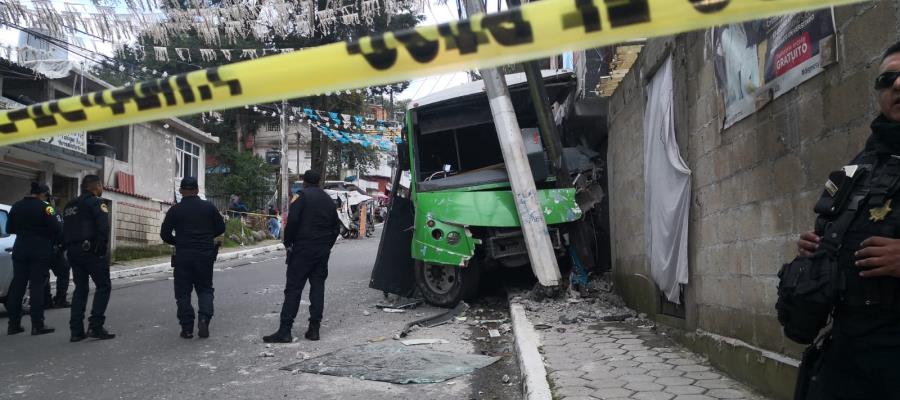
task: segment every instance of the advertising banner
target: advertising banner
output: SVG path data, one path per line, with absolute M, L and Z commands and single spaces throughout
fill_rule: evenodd
M 836 61 L 835 44 L 835 29 L 831 9 L 825 9 L 780 16 L 756 21 L 726 25 L 714 29 L 715 67 L 716 77 L 725 101 L 725 129 L 750 115 L 780 96 L 823 71 L 826 66 Z

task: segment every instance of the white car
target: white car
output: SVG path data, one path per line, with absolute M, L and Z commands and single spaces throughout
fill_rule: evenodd
M 0 302 L 5 303 L 9 287 L 13 277 L 12 250 L 15 239 L 15 235 L 10 235 L 7 231 L 8 214 L 11 207 L 7 205 L 0 204 Z

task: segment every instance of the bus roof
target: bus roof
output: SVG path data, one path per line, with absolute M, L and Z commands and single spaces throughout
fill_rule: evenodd
M 484 93 L 484 81 L 478 80 L 450 88 L 413 100 L 409 104 L 408 109 L 414 109 L 468 96 Z M 541 70 L 542 76 L 546 81 L 549 78 L 565 78 L 574 76 L 571 70 L 560 69 L 558 70 Z M 524 72 L 520 73 L 509 74 L 505 76 L 508 86 L 513 86 L 526 83 L 526 77 Z

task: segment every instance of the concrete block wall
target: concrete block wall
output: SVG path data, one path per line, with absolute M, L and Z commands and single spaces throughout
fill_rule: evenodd
M 159 235 L 161 225 L 169 206 L 165 204 L 152 200 L 136 198 L 130 196 L 114 193 L 105 193 L 103 196 L 112 200 L 112 227 L 114 235 L 114 247 L 140 247 L 150 245 L 159 245 L 163 243 Z
M 720 367 L 776 398 L 790 398 L 796 365 L 802 348 L 783 337 L 774 313 L 778 267 L 796 254 L 795 241 L 800 232 L 811 229 L 814 218 L 812 208 L 830 171 L 841 167 L 862 149 L 869 134 L 869 122 L 878 114 L 872 85 L 883 49 L 900 39 L 900 2 L 874 2 L 835 8 L 839 61 L 825 71 L 728 129 L 722 129 L 724 102 L 716 87 L 709 32 L 695 32 L 649 41 L 639 59 L 610 100 L 609 123 L 610 210 L 615 283 L 628 302 L 643 312 L 656 313 L 657 299 L 645 254 L 643 224 L 643 111 L 646 105 L 644 89 L 656 66 L 670 54 L 674 57 L 675 72 L 676 134 L 683 157 L 693 172 L 689 243 L 690 282 L 685 289 L 686 318 L 682 320 L 658 316 L 661 321 L 685 331 L 684 342 L 707 354 Z

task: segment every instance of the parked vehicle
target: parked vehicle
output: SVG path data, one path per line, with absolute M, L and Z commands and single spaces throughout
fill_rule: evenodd
M 399 167 L 395 173 L 393 186 L 397 188 L 403 170 L 411 172 L 409 198 L 393 193 L 390 207 L 369 287 L 409 297 L 415 288 L 430 304 L 449 307 L 476 295 L 482 270 L 528 266 L 529 261 L 518 215 L 483 82 L 477 81 L 414 100 L 407 112 L 403 146 L 398 147 Z M 538 122 L 523 73 L 507 75 L 511 97 L 520 125 L 543 213 L 554 249 L 560 259 L 567 255 L 564 226 L 581 219 L 584 212 L 576 201 L 576 187 L 558 187 L 538 129 Z M 550 103 L 566 104 L 575 88 L 575 76 L 569 71 L 544 71 L 543 76 Z
M 7 205 L 0 204 L 0 249 L 3 249 L 0 253 L 0 302 L 5 305 L 9 287 L 13 277 L 12 251 L 15 240 L 15 235 L 8 234 L 7 229 L 8 214 L 11 207 Z

